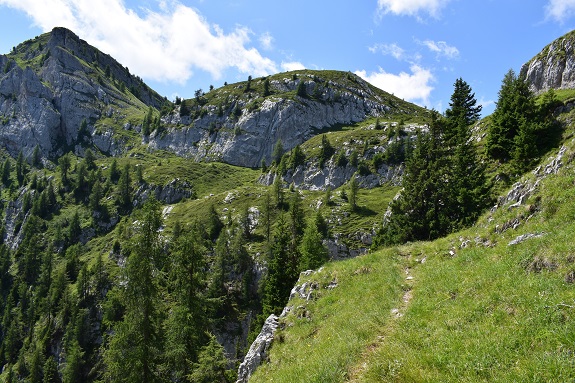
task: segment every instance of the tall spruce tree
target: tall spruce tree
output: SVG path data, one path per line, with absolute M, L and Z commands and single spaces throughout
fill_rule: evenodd
M 506 162 L 514 158 L 525 156 L 524 150 L 532 150 L 532 148 L 524 148 L 516 149 L 517 144 L 521 146 L 527 144 L 531 145 L 532 139 L 525 136 L 532 133 L 528 124 L 534 120 L 536 108 L 534 98 L 526 81 L 516 75 L 513 70 L 509 70 L 504 77 L 498 96 L 497 106 L 492 116 L 492 122 L 489 128 L 487 138 L 486 148 L 489 155 L 496 159 Z M 516 137 L 521 134 L 523 137 L 516 141 Z M 535 153 L 530 153 L 531 156 Z
M 476 106 L 476 100 L 471 88 L 466 82 L 459 78 L 454 85 L 454 92 L 451 97 L 450 108 L 446 109 L 445 140 L 450 156 L 449 160 L 451 171 L 448 178 L 451 185 L 450 190 L 452 194 L 449 199 L 450 203 L 448 207 L 451 211 L 449 215 L 453 224 L 453 229 L 473 223 L 489 201 L 489 187 L 486 182 L 485 171 L 485 166 L 480 160 L 476 148 L 471 139 L 471 124 L 477 122 L 480 116 L 481 105 Z
M 108 346 L 104 353 L 104 361 L 106 366 L 105 377 L 108 381 L 132 383 L 141 382 L 156 382 L 161 381 L 158 369 L 160 358 L 162 341 L 160 335 L 159 287 L 162 273 L 156 267 L 161 254 L 161 247 L 159 229 L 162 221 L 159 203 L 151 197 L 142 208 L 140 224 L 133 228 L 135 232 L 129 244 L 130 254 L 126 262 L 125 272 L 126 286 L 122 293 L 122 298 L 125 305 L 125 313 L 122 321 L 116 324 Z
M 272 313 L 279 314 L 285 305 L 292 287 L 297 279 L 297 265 L 291 263 L 292 258 L 290 252 L 291 237 L 288 224 L 282 213 L 279 217 L 275 231 L 269 259 L 268 260 L 268 272 L 263 285 L 263 295 L 262 300 L 263 316 L 266 317 Z

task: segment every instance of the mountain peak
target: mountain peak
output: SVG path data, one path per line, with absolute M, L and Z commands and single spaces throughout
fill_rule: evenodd
M 521 67 L 520 76 L 526 79 L 531 85 L 531 89 L 537 93 L 542 93 L 550 89 L 568 89 L 575 88 L 575 31 L 571 31 L 549 44 L 539 53 L 528 62 Z

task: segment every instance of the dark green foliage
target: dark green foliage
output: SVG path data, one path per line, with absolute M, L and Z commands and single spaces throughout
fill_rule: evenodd
M 32 162 L 32 166 L 34 166 L 36 168 L 41 168 L 42 164 L 41 160 L 41 156 L 40 149 L 38 145 L 36 145 L 33 151 L 31 160 Z
M 77 136 L 77 140 L 80 142 L 85 142 L 90 138 L 90 134 L 88 130 L 88 127 L 86 119 L 83 119 L 79 128 Z
M 475 94 L 472 91 L 470 86 L 461 78 L 456 80 L 454 87 L 454 91 L 451 97 L 450 106 L 446 111 L 445 114 L 448 120 L 455 121 L 459 124 L 467 126 L 476 122 L 479 120 L 482 108 L 481 104 L 476 106 Z M 445 140 L 450 141 L 451 137 L 447 136 Z
M 206 228 L 209 237 L 213 242 L 217 239 L 224 226 L 224 225 L 219 216 L 216 210 L 214 205 L 212 204 L 209 208 L 207 219 Z
M 151 127 L 153 123 L 153 110 L 151 106 L 150 106 L 147 113 L 146 114 L 142 123 L 142 134 L 144 137 L 148 137 L 151 132 Z
M 248 76 L 248 80 L 246 84 L 246 86 L 244 90 L 244 92 L 250 92 L 252 90 L 251 85 L 252 77 L 250 76 L 252 75 Z
M 304 80 L 303 79 L 299 81 L 296 91 L 297 96 L 304 98 L 308 97 L 306 87 Z
M 512 160 L 514 170 L 521 173 L 529 168 L 535 158 L 553 145 L 559 135 L 559 127 L 552 113 L 554 109 L 558 104 L 552 93 L 545 96 L 540 106 L 536 108 L 534 95 L 530 90 L 526 80 L 517 76 L 511 69 L 504 77 L 500 91 L 496 108 L 492 116 L 492 122 L 489 127 L 486 146 L 487 152 L 492 158 L 505 162 Z
M 58 371 L 57 363 L 53 356 L 50 356 L 44 364 L 43 371 L 43 378 L 42 383 L 60 383 L 61 381 Z
M 471 90 L 460 78 L 456 83 L 456 90 L 450 104 L 453 108 L 447 111 L 448 118 L 443 119 L 434 111 L 428 134 L 418 134 L 413 151 L 407 161 L 402 184 L 403 188 L 400 197 L 390 204 L 391 214 L 389 221 L 384 223 L 375 243 L 392 244 L 403 243 L 407 241 L 435 239 L 474 222 L 482 211 L 489 203 L 489 188 L 486 183 L 484 166 L 479 160 L 476 149 L 472 143 L 469 122 L 474 122 L 479 112 L 474 102 Z
M 131 198 L 132 194 L 132 190 L 130 172 L 130 168 L 129 164 L 126 164 L 122 172 L 118 182 L 118 192 L 117 201 L 118 205 L 122 211 L 127 212 L 130 210 L 131 205 L 132 201 Z
M 140 225 L 133 228 L 134 232 L 129 245 L 129 256 L 126 263 L 125 276 L 127 283 L 126 289 L 122 291 L 122 297 L 126 307 L 123 320 L 115 326 L 115 331 L 104 354 L 104 360 L 106 364 L 105 378 L 110 381 L 119 382 L 156 382 L 161 380 L 158 371 L 161 352 L 160 323 L 160 314 L 158 292 L 160 283 L 157 266 L 161 261 L 161 244 L 158 230 L 162 221 L 159 205 L 154 199 L 149 199 L 144 206 L 140 215 Z
M 335 163 L 337 167 L 344 167 L 347 165 L 348 161 L 348 160 L 345 154 L 345 150 L 340 150 L 336 158 L 336 159 Z
M 320 153 L 318 158 L 319 164 L 319 166 L 323 168 L 324 164 L 332 157 L 335 152 L 335 150 L 332 146 L 325 133 L 322 137 Z
M 27 171 L 26 167 L 26 163 L 22 151 L 20 151 L 17 158 L 16 165 L 16 175 L 18 183 L 21 186 L 24 182 L 24 178 Z
M 263 96 L 265 97 L 271 94 L 270 89 L 270 83 L 269 78 L 266 78 L 264 81 L 264 89 Z
M 284 149 L 282 144 L 281 139 L 278 139 L 275 144 L 273 149 L 272 156 L 272 161 L 277 165 L 279 164 L 284 153 Z
M 188 381 L 196 383 L 224 383 L 233 382 L 234 380 L 229 377 L 226 371 L 227 361 L 225 357 L 223 347 L 218 343 L 216 337 L 210 334 L 208 343 L 200 352 L 198 362 L 193 364 L 193 371 L 188 377 Z
M 298 144 L 292 149 L 289 161 L 289 167 L 290 169 L 295 170 L 298 166 L 306 164 L 305 163 L 305 155 Z
M 203 294 L 206 262 L 205 255 L 205 250 L 202 245 L 201 235 L 196 228 L 187 228 L 184 234 L 180 235 L 175 241 L 171 260 L 169 276 L 169 287 L 173 294 L 175 305 L 169 314 L 165 324 L 166 332 L 166 340 L 164 369 L 169 372 L 176 380 L 181 381 L 191 372 L 190 360 L 196 360 L 200 345 L 205 343 L 205 333 L 208 324 L 206 312 L 208 305 Z
M 282 214 L 279 218 L 274 233 L 270 256 L 268 263 L 268 272 L 263 285 L 263 295 L 262 300 L 263 312 L 263 316 L 266 317 L 273 313 L 279 315 L 286 303 L 290 292 L 297 278 L 297 270 L 299 265 L 292 263 L 294 259 L 290 251 L 291 247 L 291 237 L 288 224 Z
M 118 168 L 118 165 L 116 159 L 114 158 L 110 166 L 108 176 L 111 182 L 116 183 L 119 179 L 121 174 Z
M 58 161 L 62 183 L 65 186 L 67 186 L 69 182 L 68 175 L 68 171 L 70 170 L 71 164 L 71 155 L 68 153 L 59 158 Z
M 68 240 L 70 244 L 73 244 L 78 242 L 81 232 L 80 220 L 78 210 L 76 210 L 73 215 L 68 228 Z
M 323 226 L 326 224 L 319 212 L 315 219 L 309 221 L 304 232 L 299 251 L 301 255 L 300 260 L 300 270 L 317 269 L 328 260 L 328 253 L 327 248 L 323 245 L 322 240 L 323 239 L 318 227 L 318 223 Z M 326 229 L 322 226 L 322 230 Z

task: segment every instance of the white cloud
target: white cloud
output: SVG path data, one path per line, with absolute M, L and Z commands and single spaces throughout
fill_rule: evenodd
M 451 0 L 378 0 L 378 11 L 385 13 L 392 13 L 398 15 L 416 16 L 421 12 L 425 12 L 434 17 L 438 17 L 440 10 Z
M 395 43 L 390 44 L 376 44 L 373 46 L 368 48 L 370 52 L 375 53 L 379 52 L 385 55 L 390 55 L 396 59 L 400 60 L 404 57 L 405 53 L 404 49 Z
M 551 18 L 557 21 L 562 22 L 571 17 L 575 14 L 575 0 L 549 0 L 549 1 L 545 8 L 546 16 L 548 19 Z
M 370 83 L 379 88 L 395 95 L 396 96 L 412 102 L 419 102 L 425 105 L 429 105 L 429 97 L 431 92 L 434 88 L 430 85 L 435 79 L 430 70 L 421 67 L 413 63 L 410 68 L 411 74 L 404 72 L 399 73 L 398 75 L 385 72 L 381 67 L 378 72 L 374 72 L 368 75 L 365 70 L 354 72 L 359 76 Z
M 259 39 L 261 45 L 263 49 L 268 50 L 272 48 L 273 44 L 273 37 L 269 32 L 265 32 L 267 33 L 262 34 Z
M 283 62 L 281 63 L 281 67 L 283 71 L 289 71 L 300 70 L 305 69 L 305 66 L 300 62 L 295 61 L 291 62 Z
M 217 25 L 211 25 L 195 10 L 176 1 L 159 1 L 159 12 L 146 9 L 139 13 L 125 7 L 123 0 L 0 0 L 0 4 L 23 11 L 32 19 L 34 24 L 47 32 L 56 26 L 68 27 L 82 38 L 115 58 L 133 72 L 145 78 L 161 81 L 184 83 L 192 76 L 194 70 L 202 70 L 211 74 L 214 79 L 219 79 L 227 68 L 234 68 L 242 73 L 259 76 L 277 72 L 276 64 L 271 60 L 261 55 L 257 49 L 249 47 L 251 32 L 248 28 L 238 26 L 233 31 L 226 33 Z
M 450 59 L 458 58 L 459 54 L 459 50 L 456 47 L 448 45 L 445 41 L 437 41 L 437 42 L 430 40 L 426 40 L 420 43 L 425 46 L 433 52 L 437 53 L 438 56 L 444 56 Z

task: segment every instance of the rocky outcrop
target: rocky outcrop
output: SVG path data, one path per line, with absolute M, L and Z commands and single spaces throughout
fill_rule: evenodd
M 243 361 L 240 365 L 238 371 L 238 379 L 235 383 L 247 383 L 249 379 L 262 362 L 267 361 L 267 355 L 273 341 L 275 333 L 279 325 L 278 318 L 275 314 L 271 314 L 266 320 L 261 331 L 251 346 Z
M 74 148 L 79 143 L 90 145 L 92 135 L 97 136 L 95 146 L 107 154 L 118 154 L 114 144 L 117 140 L 106 140 L 106 129 L 96 130 L 95 124 L 104 117 L 116 119 L 124 117 L 122 110 L 129 105 L 141 108 L 143 114 L 148 104 L 159 108 L 164 100 L 113 59 L 92 47 L 69 30 L 56 27 L 52 32 L 21 44 L 9 55 L 0 57 L 0 141 L 0 145 L 15 157 L 21 149 L 25 156 L 30 156 L 37 145 L 45 157 L 55 157 Z M 119 84 L 136 94 L 142 103 L 134 105 L 134 99 L 118 90 Z M 79 132 L 83 120 L 87 122 L 87 131 Z M 17 64 L 15 57 L 26 64 Z
M 520 75 L 529 82 L 532 90 L 537 93 L 541 93 L 551 89 L 564 89 L 575 88 L 575 57 L 574 53 L 575 45 L 575 32 L 571 32 L 556 40 L 543 49 L 538 55 L 522 66 Z
M 180 202 L 183 198 L 189 198 L 194 196 L 192 187 L 188 182 L 178 179 L 174 179 L 165 185 L 158 185 L 142 184 L 137 190 L 133 199 L 134 206 L 141 205 L 153 195 L 155 199 L 166 204 L 172 204 Z
M 270 165 L 274 146 L 279 139 L 286 151 L 307 140 L 322 130 L 339 125 L 348 125 L 362 121 L 371 116 L 382 116 L 397 109 L 391 108 L 392 101 L 382 98 L 376 90 L 367 83 L 354 75 L 352 85 L 323 80 L 316 76 L 302 74 L 297 79 L 285 78 L 281 81 L 273 80 L 270 85 L 274 90 L 274 95 L 265 97 L 258 96 L 225 96 L 229 104 L 221 111 L 213 105 L 203 106 L 197 118 L 192 120 L 189 116 L 179 116 L 180 108 L 162 120 L 166 126 L 160 133 L 155 132 L 150 136 L 148 144 L 151 148 L 167 150 L 198 160 L 221 161 L 235 165 L 249 167 L 259 167 L 263 160 Z M 303 80 L 307 94 L 315 94 L 312 97 L 293 96 L 293 92 Z M 232 111 L 241 110 L 240 117 Z

